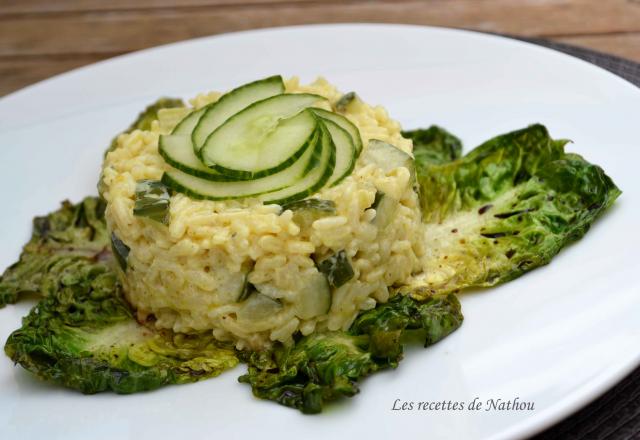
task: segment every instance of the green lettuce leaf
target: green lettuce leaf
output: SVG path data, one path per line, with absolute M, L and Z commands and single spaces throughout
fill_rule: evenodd
M 67 201 L 63 203 L 60 209 L 48 215 L 34 218 L 31 240 L 24 246 L 18 262 L 7 268 L 0 278 L 0 308 L 7 304 L 14 303 L 25 293 L 33 293 L 45 296 L 48 292 L 47 276 L 51 272 L 55 273 L 59 267 L 75 261 L 105 261 L 109 256 L 109 240 L 104 219 L 105 203 L 96 197 L 88 197 L 78 204 L 74 205 Z
M 416 161 L 422 163 L 440 164 L 449 162 L 460 158 L 462 154 L 462 143 L 459 138 L 440 127 L 434 125 L 426 129 L 419 129 L 402 132 L 402 136 L 413 140 L 413 154 Z
M 158 112 L 163 109 L 186 107 L 184 103 L 181 99 L 173 98 L 160 98 L 160 99 L 146 107 L 138 116 L 136 120 L 126 129 L 117 135 L 112 139 L 110 144 L 104 153 L 104 157 L 106 157 L 108 153 L 114 150 L 117 146 L 117 142 L 118 138 L 121 134 L 130 133 L 137 129 L 140 130 L 150 130 L 153 121 L 158 119 Z M 98 182 L 97 187 L 99 195 L 102 195 L 105 189 L 101 173 Z
M 278 346 L 271 351 L 245 354 L 244 359 L 249 365 L 247 374 L 239 378 L 240 382 L 251 384 L 254 396 L 275 401 L 283 405 L 298 409 L 304 413 L 319 413 L 327 402 L 342 397 L 350 397 L 359 392 L 358 382 L 365 377 L 384 368 L 395 368 L 402 357 L 402 336 L 409 330 L 421 330 L 425 335 L 425 346 L 434 344 L 458 328 L 462 323 L 460 304 L 454 295 L 430 298 L 425 301 L 420 301 L 408 296 L 397 295 L 385 304 L 380 304 L 375 309 L 361 313 L 348 332 L 313 333 L 300 339 L 292 347 Z
M 544 126 L 534 125 L 525 129 L 499 136 L 483 144 L 462 158 L 446 164 L 425 163 L 416 160 L 418 181 L 421 187 L 421 203 L 426 229 L 426 255 L 423 273 L 415 278 L 405 289 L 415 291 L 419 286 L 425 294 L 453 292 L 469 286 L 490 286 L 511 280 L 532 269 L 548 263 L 564 246 L 582 237 L 596 218 L 612 204 L 621 192 L 601 168 L 586 161 L 578 155 L 564 153 L 565 140 L 552 140 Z
M 175 98 L 160 98 L 155 102 L 147 106 L 138 116 L 134 122 L 126 129 L 119 134 L 130 133 L 137 129 L 140 130 L 150 130 L 152 122 L 158 119 L 158 111 L 167 108 L 177 108 L 186 106 L 181 99 Z M 113 138 L 109 146 L 105 152 L 105 156 L 109 152 L 116 148 L 118 135 Z
M 14 361 L 40 378 L 88 393 L 110 390 L 120 393 L 129 393 L 153 389 L 164 385 L 191 382 L 215 376 L 239 363 L 235 351 L 216 342 L 211 334 L 174 334 L 170 332 L 158 332 L 136 322 L 133 313 L 123 297 L 116 275 L 104 218 L 104 203 L 99 199 L 91 196 L 75 206 L 66 201 L 60 210 L 34 220 L 33 236 L 24 249 L 19 262 L 8 268 L 0 281 L 0 293 L 5 302 L 14 302 L 22 292 L 35 292 L 43 297 L 23 320 L 22 327 L 11 334 L 5 345 L 5 353 Z
M 463 319 L 461 311 L 461 306 L 456 296 L 452 294 L 441 296 L 426 296 L 421 292 L 417 293 L 425 300 L 416 300 L 410 292 L 406 295 L 395 295 L 387 303 L 379 304 L 373 309 L 360 314 L 350 328 L 350 333 L 356 335 L 369 335 L 369 350 L 375 358 L 395 368 L 402 357 L 403 346 L 402 339 L 408 330 L 418 330 L 422 332 L 425 341 L 424 347 L 430 346 L 443 339 L 461 326 Z
M 54 382 L 89 394 L 109 390 L 124 394 L 154 389 L 164 385 L 191 382 L 215 376 L 237 364 L 238 360 L 233 349 L 220 346 L 210 334 L 184 335 L 156 332 L 136 322 L 128 305 L 122 298 L 120 288 L 110 265 L 85 259 L 59 260 L 41 281 L 47 294 L 23 320 L 22 327 L 10 335 L 5 346 L 5 353 L 15 362 L 42 379 Z
M 359 392 L 356 381 L 382 368 L 375 361 L 367 350 L 368 338 L 353 336 L 340 331 L 329 333 L 313 333 L 301 339 L 292 347 L 278 346 L 272 353 L 253 353 L 246 359 L 249 364 L 248 373 L 240 377 L 238 381 L 252 385 L 254 396 L 275 401 L 283 405 L 295 408 L 305 413 L 319 413 L 325 402 L 343 396 L 352 396 Z

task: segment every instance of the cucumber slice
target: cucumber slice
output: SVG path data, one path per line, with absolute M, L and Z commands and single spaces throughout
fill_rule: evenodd
M 349 133 L 353 141 L 356 148 L 356 155 L 358 156 L 362 150 L 363 145 L 359 130 L 351 121 L 342 115 L 318 108 L 312 108 L 311 110 L 318 116 L 324 119 L 327 119 L 335 123 L 345 130 Z
M 173 135 L 185 135 L 190 136 L 192 132 L 196 126 L 202 116 L 212 104 L 201 108 L 190 113 L 179 122 L 174 128 L 171 133 Z
M 208 180 L 213 181 L 220 182 L 240 180 L 223 175 L 212 169 L 203 165 L 199 158 L 195 154 L 190 136 L 182 134 L 174 134 L 160 136 L 158 148 L 159 153 L 169 165 L 188 174 Z
M 335 147 L 327 130 L 321 127 L 320 132 L 321 153 L 311 158 L 313 164 L 307 174 L 295 184 L 277 191 L 264 194 L 258 197 L 265 203 L 284 204 L 303 199 L 315 193 L 325 185 L 331 176 L 335 167 L 336 159 L 336 154 Z
M 221 200 L 251 197 L 293 186 L 306 179 L 305 172 L 309 161 L 317 161 L 316 157 L 325 149 L 319 138 L 319 131 L 309 141 L 310 145 L 302 156 L 291 166 L 280 172 L 254 180 L 241 181 L 216 182 L 197 177 L 176 169 L 169 170 L 163 174 L 162 181 L 165 185 L 177 191 L 196 199 Z
M 333 186 L 337 184 L 347 176 L 351 174 L 355 166 L 356 154 L 356 149 L 351 137 L 348 132 L 332 121 L 325 118 L 322 123 L 328 132 L 335 146 L 336 152 L 336 164 L 332 175 L 326 185 Z
M 317 124 L 315 116 L 309 112 L 302 111 L 324 98 L 309 94 L 282 94 L 255 103 L 231 117 L 208 137 L 199 154 L 205 165 L 215 169 L 221 173 L 237 178 L 255 178 L 275 173 L 291 165 L 304 151 L 305 140 L 312 135 Z M 197 126 L 207 123 L 205 114 Z
M 192 138 L 196 152 L 203 146 L 208 136 L 231 117 L 255 102 L 259 101 L 284 93 L 285 87 L 281 76 L 277 75 L 249 83 L 232 90 L 220 97 L 218 101 L 207 106 L 205 111 L 197 125 L 191 128 L 190 133 L 193 131 Z

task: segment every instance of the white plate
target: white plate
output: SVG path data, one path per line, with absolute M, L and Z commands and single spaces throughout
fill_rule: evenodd
M 323 415 L 305 416 L 270 402 L 253 399 L 249 387 L 236 382 L 243 366 L 212 380 L 129 396 L 106 394 L 87 396 L 38 382 L 6 359 L 0 359 L 0 438 L 166 438 L 214 437 L 247 438 L 374 438 L 419 436 L 423 438 L 513 438 L 532 434 L 570 414 L 609 388 L 640 363 L 640 299 L 638 290 L 640 235 L 637 230 L 640 153 L 638 147 L 640 90 L 614 75 L 569 56 L 521 42 L 471 32 L 396 25 L 335 25 L 285 28 L 232 34 L 169 45 L 128 55 L 70 72 L 27 88 L 0 100 L 0 186 L 2 193 L 0 268 L 14 262 L 29 234 L 31 217 L 54 209 L 63 198 L 77 200 L 94 191 L 102 152 L 115 132 L 127 126 L 141 108 L 160 96 L 190 96 L 202 90 L 224 90 L 247 81 L 276 73 L 301 76 L 307 82 L 321 73 L 345 91 L 356 90 L 367 102 L 383 104 L 407 129 L 437 123 L 460 135 L 469 148 L 490 137 L 537 121 L 546 124 L 554 136 L 574 139 L 570 149 L 603 166 L 625 193 L 582 241 L 565 249 L 551 264 L 504 286 L 461 296 L 466 321 L 459 331 L 430 349 L 410 348 L 398 370 L 377 374 L 363 382 L 361 395 L 331 406 Z M 395 401 L 471 401 L 515 398 L 534 403 L 535 411 L 391 411 Z M 0 310 L 0 338 L 6 338 L 29 308 L 25 304 Z

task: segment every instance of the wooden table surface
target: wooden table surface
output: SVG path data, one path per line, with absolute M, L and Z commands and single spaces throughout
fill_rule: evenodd
M 463 28 L 533 37 L 541 37 L 586 47 L 628 58 L 640 62 L 640 0 L 341 0 L 139 0 L 135 1 L 115 0 L 0 0 L 0 96 L 56 74 L 87 64 L 128 52 L 184 39 L 247 29 L 310 23 L 369 22 L 406 23 Z

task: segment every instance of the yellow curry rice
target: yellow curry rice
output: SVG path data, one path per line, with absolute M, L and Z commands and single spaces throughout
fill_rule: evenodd
M 294 333 L 308 334 L 317 330 L 346 330 L 358 313 L 388 299 L 390 286 L 401 283 L 420 268 L 419 258 L 423 253 L 420 234 L 420 213 L 409 170 L 401 166 L 386 172 L 374 163 L 366 163 L 366 150 L 369 139 L 379 139 L 411 153 L 411 141 L 401 137 L 399 124 L 388 117 L 384 108 L 371 106 L 356 98 L 343 113 L 359 128 L 364 148 L 353 173 L 337 186 L 323 189 L 312 197 L 334 201 L 337 215 L 322 218 L 303 228 L 294 221 L 292 211 L 250 199 L 217 202 L 196 200 L 179 193 L 172 195 L 170 203 L 170 222 L 168 226 L 133 215 L 136 182 L 143 179 L 159 179 L 167 166 L 157 150 L 159 135 L 167 133 L 190 109 L 164 110 L 149 131 L 137 131 L 119 136 L 116 149 L 108 154 L 103 165 L 103 195 L 107 202 L 106 217 L 108 226 L 130 249 L 127 272 L 120 273 L 127 299 L 137 311 L 139 320 L 154 316 L 156 326 L 180 332 L 211 330 L 217 339 L 234 342 L 238 348 L 249 347 L 256 349 L 268 346 L 274 341 L 290 342 Z M 346 252 L 356 275 L 348 282 L 333 290 L 330 310 L 325 314 L 308 319 L 299 318 L 299 304 L 307 293 L 307 279 L 318 272 L 313 257 L 342 251 Z M 243 319 L 244 303 L 235 301 L 245 278 L 263 294 L 277 301 L 282 306 L 257 319 Z M 296 77 L 285 82 L 287 93 L 311 92 L 323 96 L 335 103 L 343 94 L 322 78 L 308 85 L 300 85 Z M 371 208 L 378 190 L 400 201 L 391 222 L 382 230 L 372 221 L 377 213 Z M 197 95 L 191 102 L 195 109 L 218 99 L 221 93 Z

